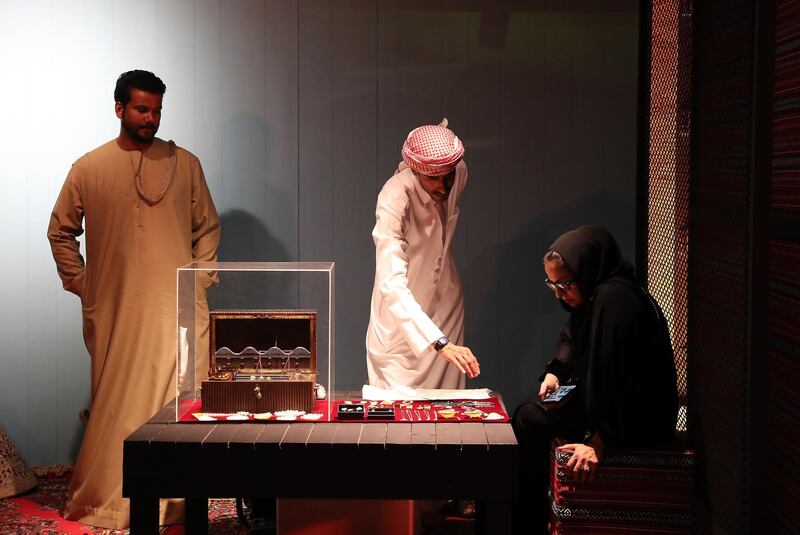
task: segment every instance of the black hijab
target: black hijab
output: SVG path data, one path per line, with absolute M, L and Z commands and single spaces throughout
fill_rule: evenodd
M 549 250 L 558 252 L 574 276 L 582 297 L 581 309 L 590 302 L 597 287 L 601 283 L 612 278 L 623 278 L 634 281 L 634 270 L 632 265 L 623 259 L 618 244 L 611 234 L 603 228 L 598 226 L 583 226 L 563 234 L 551 244 Z
M 550 246 L 550 250 L 557 251 L 573 274 L 582 297 L 580 305 L 574 309 L 562 303 L 571 313 L 547 371 L 556 374 L 562 382 L 569 376 L 578 383 L 588 419 L 589 431 L 599 431 L 607 446 L 662 443 L 674 435 L 677 400 L 675 368 L 667 323 L 656 301 L 634 278 L 633 266 L 623 258 L 615 239 L 605 229 L 595 226 L 583 226 L 562 235 Z

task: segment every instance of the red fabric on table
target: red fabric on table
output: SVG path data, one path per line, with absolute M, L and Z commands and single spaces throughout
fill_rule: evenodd
M 508 422 L 510 419 L 497 398 L 490 398 L 482 400 L 412 401 L 412 408 L 404 408 L 399 405 L 406 402 L 392 402 L 395 409 L 395 415 L 394 420 L 375 419 L 349 419 L 341 420 L 337 418 L 338 405 L 346 403 L 341 400 L 331 400 L 331 419 L 326 413 L 328 403 L 324 400 L 315 402 L 314 413 L 319 413 L 323 416 L 316 420 L 304 420 L 300 418 L 294 421 L 326 422 L 331 421 L 347 423 L 380 422 L 387 423 L 399 422 L 403 423 L 416 422 L 444 423 L 451 422 L 470 422 L 499 423 Z M 491 407 L 478 407 L 485 414 L 492 412 L 502 415 L 502 419 L 488 420 L 482 417 L 468 417 L 463 412 L 469 408 L 460 408 L 455 405 L 476 401 L 483 403 L 492 403 Z M 184 410 L 178 422 L 205 422 L 194 417 L 194 413 L 203 413 L 201 400 L 198 399 Z M 241 423 L 247 421 L 269 423 L 277 423 L 286 422 L 272 418 L 267 420 L 255 419 L 251 413 L 247 420 L 227 420 L 222 418 L 206 422 L 211 423 Z M 445 407 L 432 407 L 433 403 L 453 405 L 456 414 L 451 418 L 445 418 L 438 413 Z M 422 409 L 418 407 L 431 405 L 431 409 Z M 353 400 L 352 403 L 359 403 L 361 400 Z M 377 402 L 375 406 L 385 406 Z
M 436 400 L 394 401 L 392 405 L 381 405 L 381 401 L 376 401 L 375 407 L 394 407 L 395 415 L 394 420 L 374 419 L 352 419 L 341 420 L 337 417 L 339 405 L 344 404 L 344 401 L 333 401 L 331 420 L 339 422 L 382 422 L 389 423 L 396 422 L 407 423 L 411 422 L 416 423 L 476 422 L 491 423 L 499 423 L 508 422 L 510 418 L 497 398 L 487 398 L 479 400 Z M 493 412 L 500 414 L 503 419 L 487 420 L 483 417 L 471 417 L 464 414 L 464 410 L 468 410 L 472 407 L 459 407 L 458 405 L 472 402 L 481 403 L 492 403 L 487 407 L 474 407 L 486 414 Z M 449 418 L 441 416 L 441 411 L 447 406 L 451 406 L 455 412 L 454 416 Z M 426 409 L 420 408 L 429 406 L 432 408 Z M 403 407 L 409 403 L 411 407 Z M 353 401 L 354 404 L 362 401 Z M 370 400 L 364 403 L 370 404 Z
M 223 418 L 212 420 L 199 420 L 192 415 L 196 413 L 211 414 L 222 414 L 220 413 L 204 413 L 202 410 L 202 402 L 199 398 L 194 403 L 190 405 L 188 409 L 185 409 L 178 422 L 205 423 L 242 423 L 248 421 L 259 423 L 287 423 L 274 417 L 267 420 L 256 419 L 251 412 L 247 420 L 227 420 Z M 327 402 L 324 400 L 316 400 L 313 413 L 317 413 L 322 414 L 322 417 L 316 420 L 306 420 L 298 419 L 295 421 L 321 422 L 325 422 L 329 421 L 326 414 L 327 408 Z

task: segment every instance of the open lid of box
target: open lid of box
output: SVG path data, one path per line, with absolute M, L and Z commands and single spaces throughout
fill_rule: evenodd
M 316 330 L 317 315 L 316 311 L 300 310 L 210 310 L 209 315 L 210 324 L 209 349 L 210 369 L 216 370 L 218 366 L 217 359 L 232 359 L 248 360 L 259 359 L 259 368 L 307 368 L 311 370 L 317 370 L 317 357 Z M 310 356 L 310 366 L 301 365 L 309 361 Z

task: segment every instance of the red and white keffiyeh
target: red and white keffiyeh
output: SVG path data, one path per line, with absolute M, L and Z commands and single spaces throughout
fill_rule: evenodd
M 405 163 L 414 170 L 427 176 L 440 176 L 445 175 L 452 171 L 463 157 L 464 153 L 463 145 L 457 136 L 445 126 L 425 125 L 412 130 L 409 134 L 402 148 L 402 156 Z

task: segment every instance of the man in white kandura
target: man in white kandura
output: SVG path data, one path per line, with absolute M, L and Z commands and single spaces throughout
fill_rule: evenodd
M 478 361 L 469 348 L 463 346 L 464 306 L 460 278 L 451 254 L 451 246 L 459 215 L 458 203 L 467 181 L 467 166 L 463 160 L 464 148 L 458 137 L 448 128 L 446 119 L 439 125 L 427 125 L 414 129 L 408 136 L 402 148 L 403 161 L 379 194 L 376 209 L 376 224 L 372 233 L 376 248 L 376 271 L 366 343 L 369 384 L 380 388 L 407 387 L 456 389 L 465 387 L 465 375 L 474 378 L 480 373 Z

